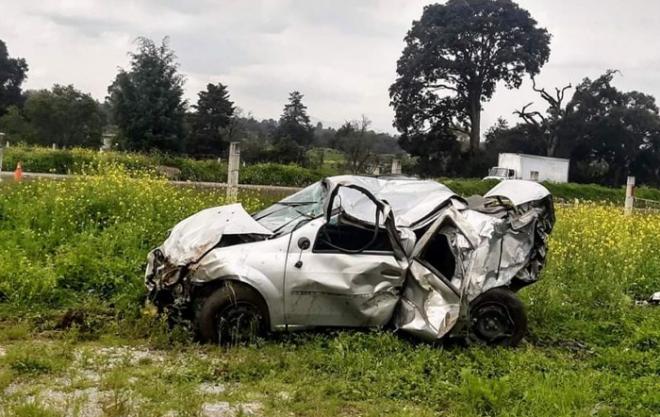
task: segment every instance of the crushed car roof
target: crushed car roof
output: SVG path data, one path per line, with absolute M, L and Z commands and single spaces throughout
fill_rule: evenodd
M 412 227 L 427 217 L 452 198 L 463 201 L 463 199 L 447 187 L 433 180 L 422 180 L 414 178 L 400 176 L 394 177 L 369 177 L 344 175 L 329 177 L 324 180 L 330 190 L 339 185 L 356 185 L 369 191 L 376 198 L 389 204 L 394 214 L 395 222 L 398 227 Z M 369 198 L 359 191 L 350 189 L 342 189 L 339 195 L 342 207 L 354 217 L 367 222 L 373 222 L 376 208 Z

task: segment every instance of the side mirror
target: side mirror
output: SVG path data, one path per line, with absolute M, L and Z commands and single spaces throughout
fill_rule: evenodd
M 310 248 L 311 244 L 309 239 L 305 237 L 301 237 L 297 242 L 299 249 L 304 250 L 306 250 Z

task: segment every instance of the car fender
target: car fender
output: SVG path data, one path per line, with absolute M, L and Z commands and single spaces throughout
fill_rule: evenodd
M 246 256 L 237 256 L 233 249 L 231 255 L 222 250 L 231 248 L 218 248 L 211 251 L 197 263 L 190 266 L 189 280 L 194 285 L 201 285 L 223 281 L 238 281 L 251 287 L 261 295 L 265 302 L 269 313 L 271 330 L 275 330 L 284 326 L 284 319 L 282 299 L 283 290 L 280 282 L 273 280 L 263 272 L 245 262 Z M 250 245 L 241 245 L 247 247 L 241 251 L 247 253 Z

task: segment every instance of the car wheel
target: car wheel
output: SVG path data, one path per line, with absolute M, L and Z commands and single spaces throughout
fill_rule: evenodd
M 481 344 L 505 346 L 517 346 L 524 336 L 527 330 L 527 318 L 523 304 L 512 291 L 505 288 L 494 288 L 480 295 L 471 303 L 470 312 L 470 330 L 469 341 Z
M 236 345 L 254 342 L 259 336 L 263 336 L 267 329 L 268 314 L 264 301 L 258 293 L 245 285 L 233 282 L 228 282 L 223 286 L 212 293 L 203 303 L 198 315 L 198 328 L 201 341 L 209 343 L 216 343 L 222 345 Z

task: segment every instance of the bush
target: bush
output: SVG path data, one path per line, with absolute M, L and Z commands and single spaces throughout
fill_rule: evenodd
M 241 169 L 239 181 L 244 184 L 267 185 L 282 185 L 300 187 L 313 183 L 324 177 L 337 174 L 327 169 L 318 169 L 312 170 L 295 165 L 286 165 L 270 163 L 263 163 L 261 164 L 250 165 Z

